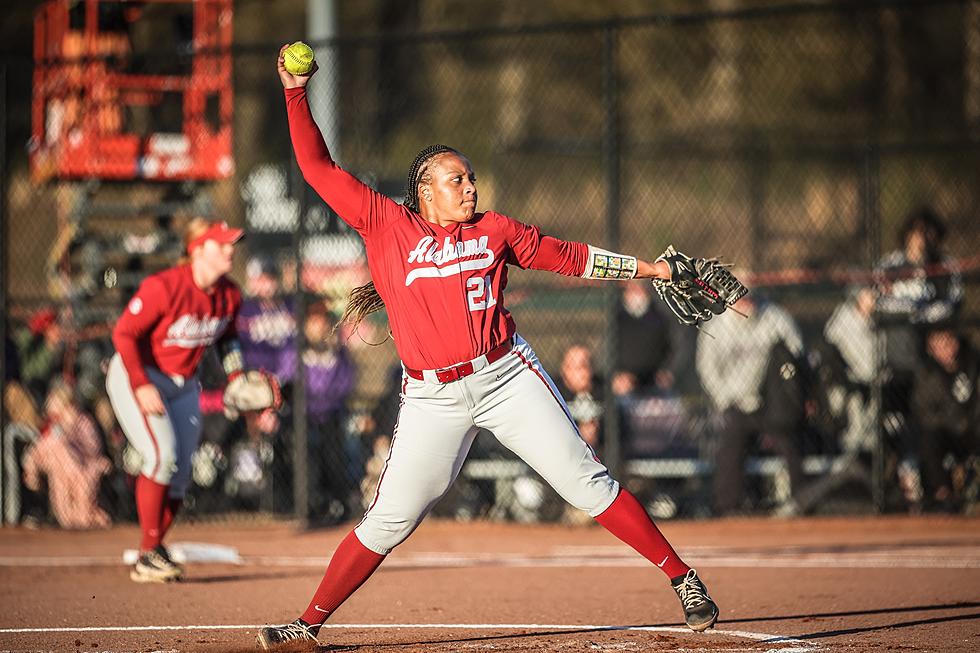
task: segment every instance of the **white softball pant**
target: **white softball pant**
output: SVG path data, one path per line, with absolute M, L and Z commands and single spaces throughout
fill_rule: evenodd
M 375 499 L 354 531 L 363 545 L 379 554 L 386 554 L 407 538 L 455 481 L 479 428 L 490 430 L 500 442 L 526 462 L 569 503 L 594 517 L 604 512 L 615 499 L 620 487 L 580 436 L 562 398 L 527 342 L 515 335 L 513 349 L 502 358 L 464 378 L 448 383 L 417 380 L 403 374 L 400 411 L 386 465 L 382 470 Z
M 110 361 L 106 382 L 108 395 L 118 421 L 130 443 L 142 457 L 141 473 L 157 483 L 170 486 L 168 493 L 171 498 L 183 498 L 191 478 L 191 458 L 199 443 L 201 432 L 201 416 L 199 400 L 200 385 L 196 376 L 186 379 L 172 378 L 153 368 L 146 369 L 151 382 L 159 390 L 165 407 L 165 415 L 144 415 L 138 405 L 126 370 L 118 353 Z

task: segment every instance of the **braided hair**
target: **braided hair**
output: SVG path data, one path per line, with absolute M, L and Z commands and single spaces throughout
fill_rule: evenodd
M 418 186 L 423 183 L 431 183 L 431 176 L 429 169 L 429 163 L 436 157 L 445 153 L 461 154 L 456 150 L 448 146 L 440 144 L 433 144 L 420 151 L 414 159 L 410 167 L 406 182 L 405 198 L 402 205 L 416 213 L 420 213 L 419 203 Z M 354 331 L 365 317 L 371 313 L 383 309 L 385 304 L 377 292 L 373 280 L 366 284 L 355 288 L 349 293 L 347 306 L 335 329 L 345 322 L 349 323 Z

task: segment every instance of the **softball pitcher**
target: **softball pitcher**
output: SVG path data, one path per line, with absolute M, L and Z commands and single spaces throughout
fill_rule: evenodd
M 354 291 L 347 317 L 353 324 L 383 304 L 387 309 L 394 341 L 404 367 L 399 418 L 375 497 L 360 523 L 339 545 L 306 611 L 290 625 L 261 628 L 257 640 L 267 650 L 291 649 L 300 641 L 314 645 L 321 625 L 414 530 L 456 479 L 478 429 L 485 428 L 538 472 L 567 501 L 582 510 L 665 572 L 682 602 L 686 622 L 693 630 L 704 631 L 717 621 L 718 610 L 696 572 L 680 559 L 636 499 L 618 484 L 579 435 L 565 404 L 528 343 L 517 333 L 514 320 L 504 306 L 508 264 L 593 279 L 669 278 L 667 266 L 540 234 L 539 229 L 492 211 L 477 212 L 476 178 L 466 156 L 442 144 L 424 149 L 410 166 L 405 204 L 400 205 L 366 186 L 334 163 L 311 114 L 305 87 L 311 75 L 296 77 L 285 70 L 281 50 L 277 68 L 284 87 L 291 138 L 301 171 L 318 193 L 364 240 L 373 283 Z
M 232 375 L 242 372 L 242 357 L 233 324 L 241 303 L 239 286 L 225 276 L 231 270 L 235 244 L 243 235 L 242 230 L 231 228 L 225 223 L 196 218 L 189 223 L 184 236 L 187 260 L 145 279 L 114 326 L 112 337 L 116 352 L 109 365 L 106 386 L 115 415 L 132 447 L 142 456 L 142 466 L 134 490 L 142 535 L 138 559 L 130 575 L 135 582 L 164 582 L 178 579 L 182 572 L 161 543 L 181 505 L 190 480 L 191 458 L 199 443 L 201 428 L 197 367 L 206 347 L 217 341 L 226 373 Z

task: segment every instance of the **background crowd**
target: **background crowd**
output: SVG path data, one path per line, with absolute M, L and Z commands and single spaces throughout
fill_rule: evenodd
M 875 442 L 882 441 L 893 509 L 956 512 L 973 510 L 977 500 L 980 360 L 957 320 L 964 300 L 961 274 L 943 248 L 944 222 L 931 208 L 912 211 L 874 274 L 847 287 L 819 333 L 806 336 L 791 314 L 758 288 L 700 332 L 677 325 L 646 284 L 623 284 L 616 318 L 620 332 L 615 367 L 597 370 L 590 347 L 576 342 L 565 349 L 554 379 L 583 438 L 602 456 L 607 411 L 614 406 L 627 459 L 697 460 L 708 463 L 700 474 L 631 478 L 631 482 L 659 517 L 723 515 L 763 510 L 786 516 L 816 512 L 833 493 L 858 487 L 867 499 Z M 394 430 L 401 379 L 400 366 L 392 366 L 383 391 L 369 401 L 355 401 L 357 368 L 346 343 L 352 335 L 334 329 L 338 306 L 325 297 L 305 297 L 303 317 L 297 315 L 297 299 L 273 256 L 255 255 L 244 265 L 245 300 L 237 324 L 247 366 L 275 372 L 287 398 L 283 411 L 227 420 L 222 410 L 223 375 L 214 356 L 206 357 L 201 373 L 204 438 L 194 460 L 190 514 L 238 510 L 290 513 L 293 509 L 294 394 L 301 376 L 305 386 L 308 524 L 331 525 L 358 516 L 369 503 Z M 6 420 L 7 488 L 19 499 L 5 506 L 7 520 L 29 524 L 54 523 L 64 528 L 100 528 L 135 517 L 130 490 L 139 466 L 114 420 L 104 390 L 104 367 L 113 350 L 106 337 L 71 338 L 71 312 L 46 306 L 8 325 L 4 406 Z M 437 512 L 461 518 L 491 515 L 526 520 L 574 519 L 548 498 L 549 489 L 526 467 L 512 473 L 462 479 Z M 479 437 L 471 455 L 472 460 L 508 460 L 508 453 L 489 436 Z M 777 474 L 753 474 L 760 460 L 777 461 Z M 696 480 L 704 491 L 688 491 Z
M 357 334 L 331 331 L 348 290 L 369 280 L 358 238 L 311 193 L 293 167 L 279 81 L 266 73 L 274 35 L 311 41 L 322 72 L 314 104 L 328 143 L 351 172 L 397 200 L 410 156 L 426 142 L 444 142 L 472 153 L 484 206 L 541 225 L 543 232 L 654 257 L 669 243 L 690 254 L 720 254 L 735 261 L 754 291 L 737 309 L 698 332 L 678 325 L 642 283 L 613 288 L 516 272 L 509 281 L 507 302 L 564 396 L 582 434 L 659 518 L 768 513 L 971 510 L 977 501 L 978 185 L 980 162 L 980 2 L 936 1 L 629 3 L 497 1 L 492 7 L 445 2 L 335 3 L 336 21 L 328 30 L 303 0 L 229 2 L 221 31 L 191 2 L 101 3 L 12 3 L 4 22 L 3 217 L 4 404 L 3 521 L 86 527 L 135 518 L 131 487 L 138 464 L 114 420 L 104 389 L 111 323 L 144 277 L 172 264 L 181 248 L 177 221 L 190 214 L 221 218 L 247 231 L 234 273 L 248 299 L 238 325 L 250 364 L 280 375 L 288 397 L 282 413 L 229 421 L 222 412 L 223 372 L 212 354 L 201 367 L 203 432 L 184 518 L 207 514 L 291 515 L 302 509 L 312 525 L 356 517 L 371 499 L 395 426 L 401 375 L 391 347 L 384 318 L 366 320 Z M 437 511 L 457 518 L 568 519 L 558 497 L 487 434 L 482 434 L 458 483 Z M 150 85 L 162 80 L 187 92 L 162 93 Z M 214 69 L 229 77 L 215 88 Z

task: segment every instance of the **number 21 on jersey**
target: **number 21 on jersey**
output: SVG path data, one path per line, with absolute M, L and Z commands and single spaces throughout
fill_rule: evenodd
M 496 305 L 497 301 L 492 294 L 491 280 L 490 275 L 483 277 L 473 277 L 468 279 L 466 283 L 468 302 L 470 311 L 485 310 Z

